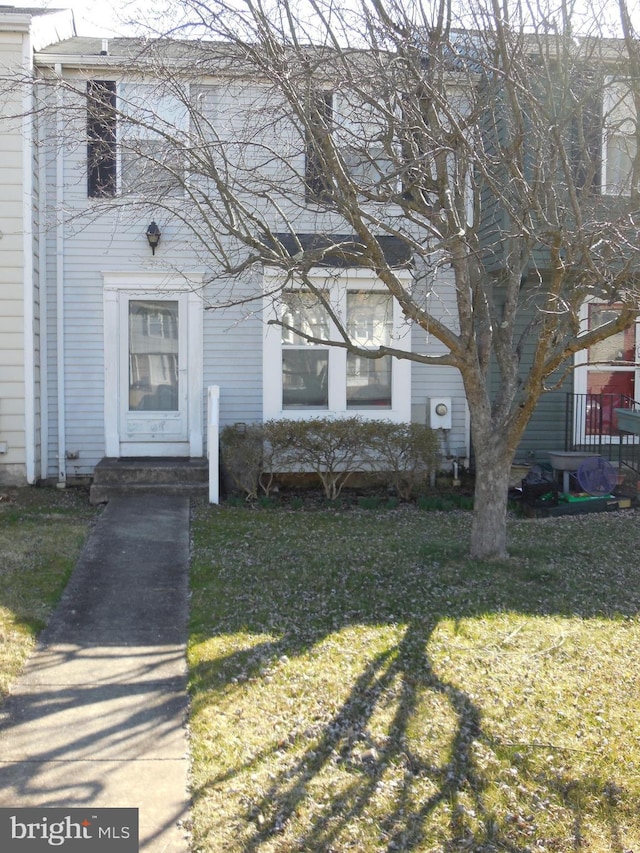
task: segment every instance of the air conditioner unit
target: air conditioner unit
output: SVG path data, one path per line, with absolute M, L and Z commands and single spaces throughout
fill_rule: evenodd
M 433 429 L 452 429 L 452 402 L 451 397 L 433 397 L 429 399 L 429 426 Z

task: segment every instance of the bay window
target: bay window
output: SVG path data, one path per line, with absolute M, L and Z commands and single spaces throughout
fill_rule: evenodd
M 311 343 L 304 335 L 325 340 L 329 340 L 329 326 L 326 308 L 318 297 L 309 292 L 285 292 L 282 298 L 284 311 L 282 319 L 286 325 L 282 329 L 282 409 L 303 408 L 328 409 L 328 383 L 329 355 L 328 348 Z
M 410 421 L 410 362 L 387 355 L 371 358 L 331 345 L 329 341 L 340 341 L 341 337 L 327 307 L 327 302 L 356 348 L 375 351 L 382 346 L 408 350 L 410 333 L 398 305 L 383 284 L 368 271 L 352 269 L 329 275 L 324 269 L 311 276 L 313 287 L 287 287 L 275 301 L 266 301 L 266 319 L 277 322 L 266 326 L 264 349 L 264 419 L 287 417 L 293 418 L 350 415 L 361 413 L 363 417 Z M 267 274 L 267 290 L 272 293 L 277 275 Z
M 347 316 L 347 329 L 350 339 L 359 347 L 370 349 L 391 345 L 393 322 L 393 305 L 391 295 L 387 292 L 365 290 L 349 291 L 346 296 Z M 348 352 L 346 370 L 346 403 L 348 409 L 366 409 L 380 407 L 390 409 L 392 405 L 392 372 L 391 355 L 374 360 Z

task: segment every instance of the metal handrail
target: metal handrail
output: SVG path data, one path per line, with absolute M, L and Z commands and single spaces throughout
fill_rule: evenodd
M 640 436 L 619 429 L 615 409 L 620 408 L 640 410 L 640 402 L 627 395 L 607 393 L 601 394 L 574 394 L 568 393 L 567 398 L 565 425 L 565 450 L 570 451 L 581 450 L 597 453 L 610 461 L 615 461 L 640 474 Z

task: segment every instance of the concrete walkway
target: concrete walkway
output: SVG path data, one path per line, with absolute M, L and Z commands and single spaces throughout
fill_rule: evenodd
M 139 807 L 140 850 L 150 853 L 186 853 L 189 845 L 182 823 L 188 816 L 188 750 L 185 727 L 187 707 L 185 650 L 187 611 L 189 542 L 189 500 L 182 496 L 118 497 L 107 505 L 90 536 L 62 600 L 25 671 L 0 709 L 0 807 Z

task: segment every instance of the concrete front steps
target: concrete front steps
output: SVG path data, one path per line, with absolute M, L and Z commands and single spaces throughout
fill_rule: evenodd
M 141 494 L 162 494 L 183 495 L 191 497 L 208 495 L 208 462 L 206 458 L 184 458 L 180 457 L 148 458 L 103 458 L 95 468 L 93 481 L 90 490 L 90 503 L 95 504 L 107 503 L 114 496 Z

